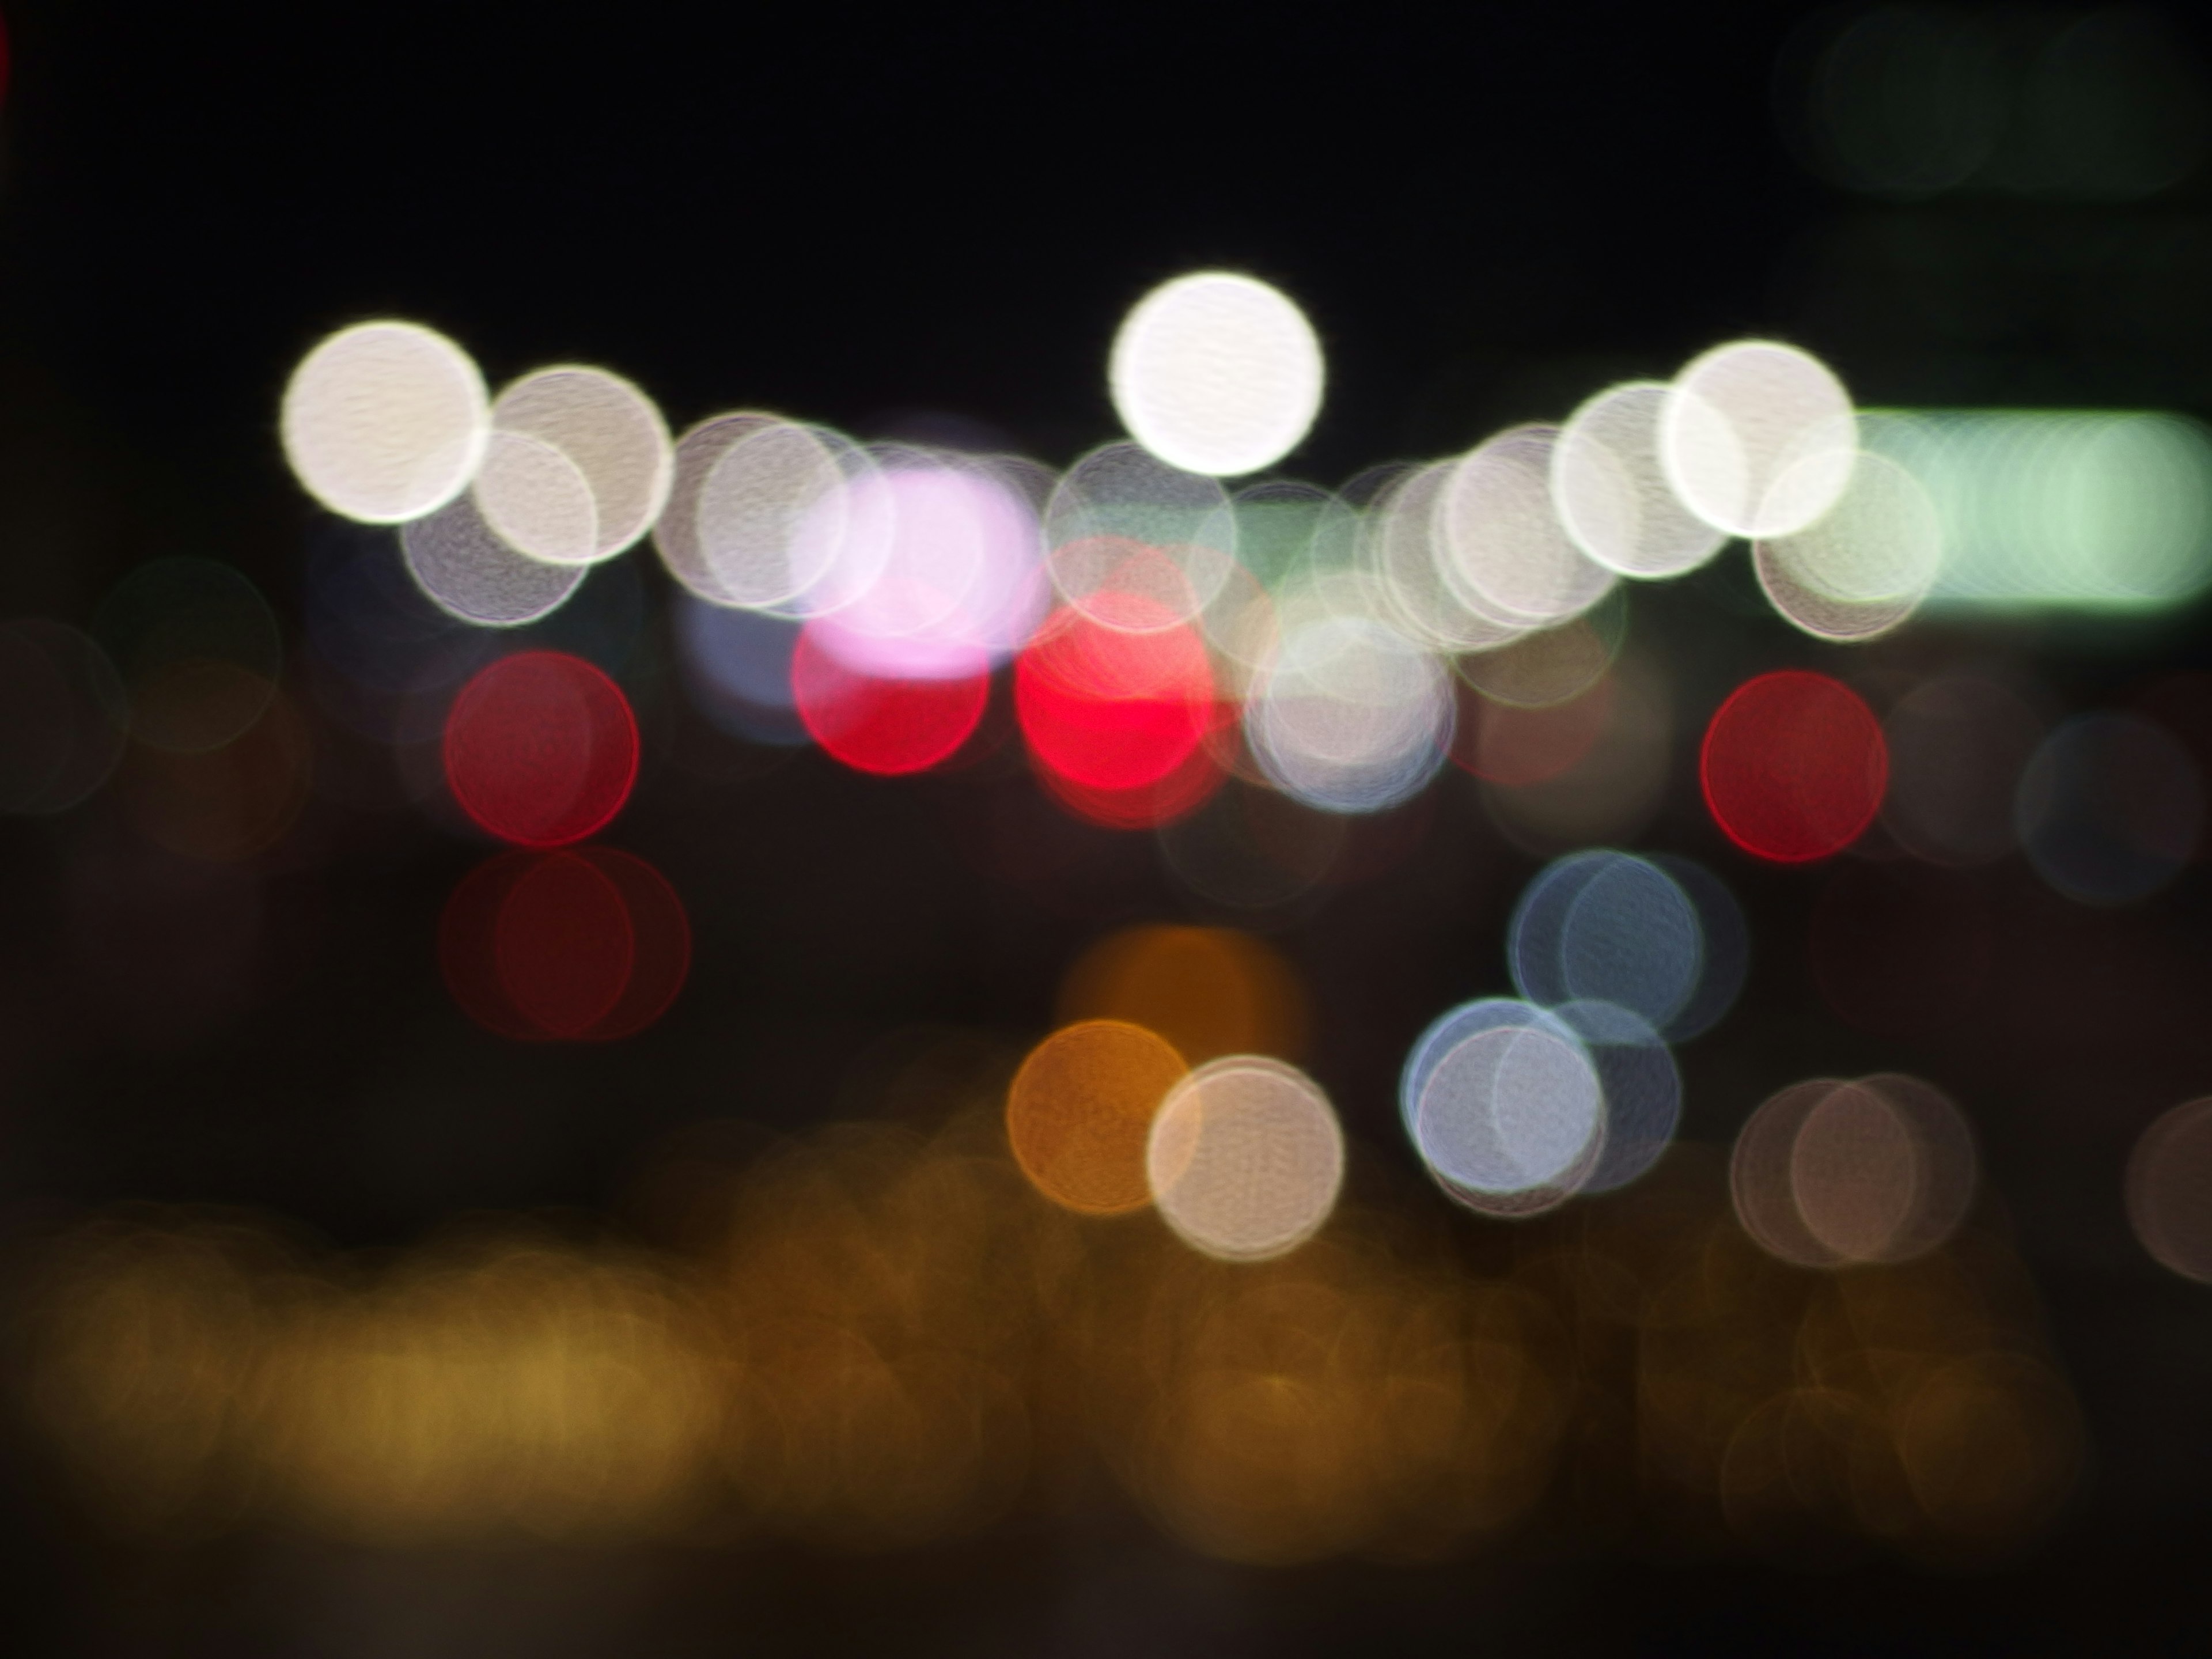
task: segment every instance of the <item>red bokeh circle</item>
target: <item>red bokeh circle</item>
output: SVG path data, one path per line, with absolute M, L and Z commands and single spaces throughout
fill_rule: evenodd
M 1207 744 L 1194 746 L 1176 769 L 1158 780 L 1124 789 L 1099 788 L 1080 783 L 1042 764 L 1036 770 L 1047 792 L 1073 816 L 1108 829 L 1156 829 L 1194 811 L 1213 794 L 1227 776 L 1224 764 Z
M 1138 594 L 1115 594 L 1114 628 L 1070 606 L 1051 617 L 1017 660 L 1015 676 L 1015 708 L 1030 752 L 1040 766 L 1074 789 L 1118 794 L 1147 789 L 1180 774 L 1217 721 L 1216 690 L 1203 639 L 1164 605 Z
M 1700 781 L 1709 809 L 1722 830 L 1743 850 L 1777 862 L 1802 862 L 1832 855 L 1863 833 L 1881 806 L 1887 780 L 1887 750 L 1880 721 L 1860 696 L 1837 680 L 1809 671 L 1771 672 L 1743 684 L 1723 702 L 1707 728 L 1700 755 Z
M 688 976 L 691 951 L 689 919 L 675 890 L 651 865 L 630 854 L 605 848 L 588 847 L 551 852 L 511 851 L 483 863 L 457 886 L 441 920 L 440 963 L 447 987 L 465 1014 L 498 1035 L 526 1041 L 610 1040 L 635 1034 L 654 1023 L 672 1002 Z
M 447 781 L 455 800 L 477 825 L 495 836 L 526 847 L 550 848 L 580 840 L 605 826 L 623 805 L 636 779 L 640 744 L 635 720 L 623 692 L 605 673 L 580 658 L 554 651 L 532 651 L 506 656 L 472 676 L 453 701 L 445 726 L 443 755 Z
M 947 760 L 961 747 L 979 724 L 989 697 L 988 666 L 980 665 L 969 673 L 939 678 L 897 678 L 866 673 L 848 665 L 822 643 L 813 623 L 800 632 L 792 659 L 791 680 L 795 707 L 810 735 L 832 757 L 855 769 L 883 776 L 921 772 Z

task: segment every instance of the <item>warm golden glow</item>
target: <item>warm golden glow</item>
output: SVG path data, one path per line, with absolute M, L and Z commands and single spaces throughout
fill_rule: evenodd
M 1089 1019 L 1060 1029 L 1033 1049 L 1010 1087 L 1006 1108 L 1008 1137 L 1017 1162 L 1041 1193 L 1072 1211 L 1112 1215 L 1142 1207 L 1151 1199 L 1145 1172 L 1145 1146 L 1153 1116 L 1169 1091 L 1188 1069 L 1176 1048 L 1141 1025 L 1115 1019 Z

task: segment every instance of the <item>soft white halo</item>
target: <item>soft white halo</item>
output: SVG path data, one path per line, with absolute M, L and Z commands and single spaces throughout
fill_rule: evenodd
M 1873 638 L 1910 617 L 1936 582 L 1943 562 L 1943 537 L 1936 508 L 1918 481 L 1905 469 L 1877 454 L 1860 455 L 1842 496 L 1826 514 L 1801 532 L 1760 540 L 1754 548 L 1755 568 L 1763 588 L 1784 617 L 1816 637 L 1840 641 Z
M 776 422 L 776 416 L 753 411 L 739 411 L 710 417 L 686 431 L 675 445 L 668 498 L 653 528 L 653 541 L 666 568 L 690 593 L 716 605 L 736 605 L 743 601 L 726 588 L 708 559 L 702 539 L 699 511 L 702 491 L 714 465 L 741 440 Z
M 376 320 L 341 330 L 316 345 L 295 368 L 283 396 L 279 428 L 287 459 L 303 488 L 332 512 L 362 523 L 400 523 L 434 511 L 465 489 L 482 459 L 489 425 L 488 398 L 482 376 L 468 354 L 445 336 L 412 323 Z
M 1460 602 L 1494 623 L 1517 630 L 1561 623 L 1587 610 L 1614 586 L 1614 573 L 1589 559 L 1568 537 L 1553 503 L 1549 471 L 1556 428 L 1532 425 L 1509 429 L 1483 442 L 1453 465 L 1435 502 L 1436 529 L 1441 571 Z
M 562 449 L 533 436 L 495 428 L 471 489 L 474 504 L 493 532 L 517 552 L 551 565 L 578 566 L 593 562 L 599 538 L 596 505 L 590 483 Z
M 1668 482 L 1660 456 L 1658 426 L 1668 389 L 1663 383 L 1638 381 L 1615 386 L 1589 398 L 1570 416 L 1552 452 L 1551 490 L 1561 523 L 1571 538 L 1589 558 L 1624 576 L 1649 579 L 1678 576 L 1705 562 L 1726 543 L 1726 536 L 1685 509 Z
M 592 502 L 597 530 L 591 552 L 584 558 L 545 552 L 517 542 L 520 550 L 558 562 L 589 562 L 615 556 L 647 532 L 668 497 L 673 471 L 672 441 L 657 408 L 635 384 L 601 369 L 578 366 L 561 366 L 534 372 L 505 388 L 491 408 L 492 423 L 498 431 L 531 437 L 558 451 L 586 481 Z
M 1571 1036 L 1533 1024 L 1499 1026 L 1467 1036 L 1432 1063 L 1420 1091 L 1413 1124 L 1417 1145 L 1426 1163 L 1451 1187 L 1478 1194 L 1521 1193 L 1545 1188 L 1576 1188 L 1595 1164 L 1604 1130 L 1605 1097 L 1601 1080 L 1583 1044 Z
M 1846 390 L 1826 365 L 1800 348 L 1751 339 L 1717 346 L 1687 364 L 1668 388 L 1660 418 L 1660 455 L 1668 482 L 1682 505 L 1707 524 L 1730 534 L 1753 538 L 1787 535 L 1808 526 L 1835 505 L 1849 482 L 1859 448 L 1854 409 Z
M 1435 775 L 1449 748 L 1455 708 L 1448 674 L 1432 654 L 1370 611 L 1325 610 L 1294 605 L 1283 622 L 1272 658 L 1251 689 L 1245 730 L 1262 770 L 1279 787 L 1310 805 L 1337 812 L 1378 811 L 1413 796 Z
M 1280 1061 L 1253 1055 L 1231 1055 L 1192 1070 L 1171 1089 L 1153 1118 L 1147 1142 L 1146 1172 L 1162 1218 L 1185 1241 L 1206 1254 L 1233 1261 L 1256 1261 L 1285 1254 L 1312 1235 L 1328 1218 L 1340 1188 L 1344 1164 L 1343 1134 L 1326 1097 L 1306 1074 Z
M 1280 290 L 1251 277 L 1224 271 L 1202 271 L 1179 277 L 1152 291 L 1130 311 L 1115 337 L 1109 364 L 1109 392 L 1117 413 L 1132 436 L 1159 459 L 1186 471 L 1217 476 L 1246 475 L 1276 462 L 1304 439 L 1321 406 L 1326 368 L 1319 341 L 1300 307 Z
M 419 588 L 440 608 L 459 619 L 479 626 L 517 626 L 538 620 L 556 610 L 572 594 L 588 573 L 586 566 L 550 563 L 519 554 L 488 525 L 471 494 L 465 492 L 436 512 L 403 526 L 400 538 L 404 561 Z
M 843 556 L 851 515 L 847 489 L 847 461 L 866 471 L 852 446 L 826 431 L 791 422 L 775 421 L 738 435 L 709 461 L 690 510 L 698 556 L 716 591 L 705 595 L 722 603 L 763 610 L 785 607 L 817 585 Z
M 1432 649 L 1455 653 L 1494 648 L 1521 636 L 1528 629 L 1479 615 L 1458 600 L 1440 566 L 1436 507 L 1455 462 L 1438 461 L 1414 469 L 1385 485 L 1364 516 L 1359 541 L 1360 565 L 1384 592 L 1392 615 L 1414 639 Z

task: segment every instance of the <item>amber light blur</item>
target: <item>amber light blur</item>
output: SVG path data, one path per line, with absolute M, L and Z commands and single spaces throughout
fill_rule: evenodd
M 1064 1026 L 1031 1051 L 1009 1088 L 1006 1113 L 1009 1139 L 1016 1160 L 1041 1193 L 1073 1211 L 1110 1216 L 1140 1207 L 1151 1199 L 1145 1170 L 1145 1150 L 1153 1116 L 1187 1069 L 1183 1056 L 1169 1042 L 1138 1024 L 1114 1019 L 1090 1019 Z
M 1097 1018 L 1127 1021 L 1161 1035 L 1192 1065 L 1233 1054 L 1261 1054 L 1296 1060 L 1303 1052 L 1308 1021 L 1307 998 L 1292 969 L 1279 953 L 1260 939 L 1233 929 L 1149 924 L 1121 930 L 1096 942 L 1068 970 L 1060 987 L 1058 1013 L 1063 1022 Z
M 2071 1397 L 2040 1346 L 2031 1290 L 1998 1236 L 1966 1228 L 1905 1262 L 1809 1274 L 1755 1247 L 1731 1215 L 1722 1170 L 1698 1148 L 1677 1148 L 1645 1182 L 1562 1216 L 1452 1236 L 1409 1217 L 1407 1193 L 1344 1206 L 1309 1243 L 1266 1262 L 1212 1261 L 1143 1218 L 1102 1228 L 1040 1199 L 1011 1158 L 997 1099 L 1011 1057 L 965 1038 L 925 1052 L 884 1085 L 908 1122 L 843 1122 L 733 1161 L 702 1125 L 671 1141 L 639 1185 L 636 1212 L 685 1243 L 659 1249 L 496 1218 L 380 1261 L 330 1256 L 252 1218 L 137 1210 L 58 1234 L 23 1265 L 34 1292 L 20 1402 L 94 1514 L 134 1535 L 288 1526 L 374 1541 L 772 1536 L 842 1549 L 906 1547 L 969 1533 L 1014 1510 L 1096 1501 L 1095 1469 L 1194 1547 L 1234 1560 L 1287 1564 L 1353 1552 L 1396 1560 L 1463 1556 L 1541 1513 L 1552 1532 L 1832 1562 L 1873 1547 L 1942 1562 L 2004 1557 L 2035 1538 L 2069 1490 L 2081 1453 Z

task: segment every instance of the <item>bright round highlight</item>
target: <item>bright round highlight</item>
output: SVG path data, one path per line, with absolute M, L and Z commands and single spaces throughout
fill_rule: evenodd
M 1484 1214 L 1522 1216 L 1556 1207 L 1586 1183 L 1603 1148 L 1607 1106 L 1603 1084 L 1575 1027 L 1552 1011 L 1511 999 L 1485 999 L 1455 1007 L 1432 1022 L 1410 1049 L 1399 1081 L 1399 1110 L 1408 1136 L 1439 1186 L 1454 1200 Z
M 631 382 L 596 368 L 565 366 L 538 371 L 507 386 L 491 408 L 492 425 L 503 435 L 532 441 L 550 456 L 517 446 L 495 494 L 481 480 L 477 493 L 489 520 L 521 551 L 554 562 L 586 563 L 612 556 L 637 541 L 650 528 L 667 499 L 673 476 L 673 447 L 663 419 L 651 400 Z M 530 527 L 531 541 L 509 535 L 509 522 Z M 589 534 L 582 533 L 587 518 L 577 499 L 578 484 L 589 507 Z
M 1010 1144 L 1018 1165 L 1040 1192 L 1057 1204 L 1082 1213 L 1111 1215 L 1139 1208 L 1151 1199 L 1145 1158 L 1152 1122 L 1169 1092 L 1188 1073 L 1184 1060 L 1168 1042 L 1141 1026 L 1119 1020 L 1094 1018 L 1057 1030 L 1031 1051 L 1009 1088 L 1006 1115 Z
M 1281 1062 L 1253 1056 L 1230 1056 L 1200 1067 L 1175 1085 L 1153 1121 L 1146 1149 L 1146 1174 L 1155 1203 L 1171 1229 L 1194 1249 L 1228 1261 L 1257 1261 L 1285 1254 L 1312 1235 L 1328 1218 L 1340 1187 L 1345 1158 L 1341 1131 L 1325 1095 L 1301 1071 Z
M 1275 462 L 1302 441 L 1321 408 L 1325 372 L 1321 345 L 1307 318 L 1291 298 L 1263 282 L 1233 273 L 1207 270 L 1177 278 L 1152 291 L 1131 311 L 1115 340 L 1109 367 L 1109 393 L 1124 427 L 1145 448 L 1172 466 L 1202 475 L 1236 476 L 1255 471 Z
M 1572 1176 L 1591 1152 L 1602 1122 L 1604 1091 L 1581 1043 L 1542 1026 L 1506 1026 L 1483 1031 L 1458 1042 L 1434 1063 L 1419 1100 L 1416 1140 L 1425 1160 L 1448 1187 L 1489 1196 L 1578 1185 Z
M 1454 465 L 1439 493 L 1435 508 L 1438 554 L 1444 579 L 1462 605 L 1502 628 L 1517 630 L 1563 623 L 1594 605 L 1614 585 L 1614 572 L 1592 561 L 1571 538 L 1555 507 L 1551 477 L 1557 430 L 1544 426 L 1525 426 L 1493 435 Z
M 332 513 L 367 523 L 399 523 L 434 511 L 465 489 L 483 455 L 490 423 L 487 392 L 477 366 L 459 345 L 416 324 L 380 320 L 342 330 L 318 344 L 296 368 L 283 396 L 279 427 L 286 458 L 302 486 Z
M 1677 576 L 1705 562 L 1724 544 L 1727 537 L 1686 509 L 1668 483 L 1659 452 L 1659 422 L 1668 389 L 1657 382 L 1632 382 L 1603 391 L 1577 410 L 1562 429 L 1552 452 L 1549 485 L 1560 522 L 1577 546 L 1593 561 L 1622 575 L 1646 579 Z
M 1672 384 L 1660 416 L 1660 457 L 1668 483 L 1680 503 L 1705 523 L 1734 536 L 1760 538 L 1790 535 L 1812 524 L 1836 504 L 1850 480 L 1858 448 L 1856 418 L 1849 394 L 1826 365 L 1798 348 L 1755 339 L 1718 346 L 1688 363 Z
M 1356 613 L 1321 614 L 1287 630 L 1255 687 L 1247 709 L 1246 734 L 1261 769 L 1279 789 L 1309 805 L 1340 814 L 1380 811 L 1416 795 L 1440 768 L 1450 744 L 1455 704 L 1444 671 L 1435 657 L 1384 621 Z
M 1942 527 L 1928 493 L 1906 470 L 1877 454 L 1859 456 L 1846 489 L 1832 507 L 1803 530 L 1760 541 L 1754 550 L 1755 566 L 1762 587 L 1784 617 L 1814 637 L 1842 642 L 1871 639 L 1901 624 L 1915 611 L 1940 574 L 1943 548 Z

